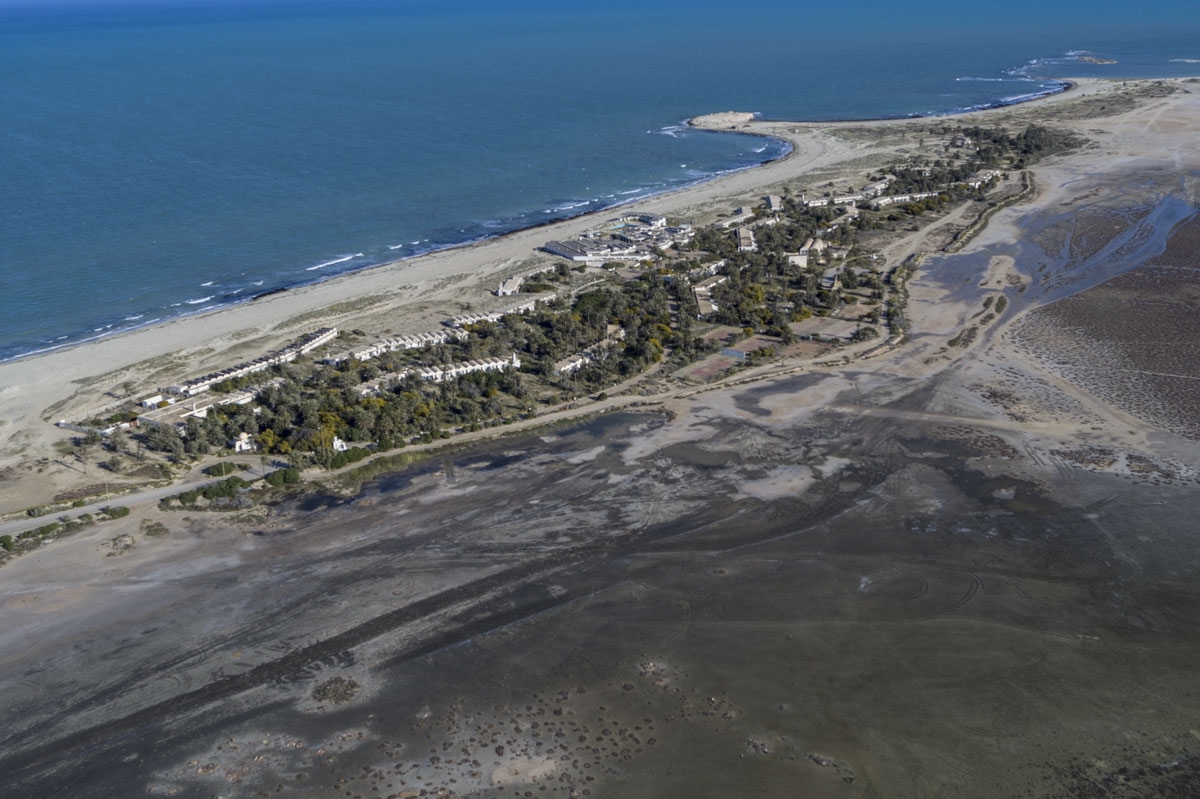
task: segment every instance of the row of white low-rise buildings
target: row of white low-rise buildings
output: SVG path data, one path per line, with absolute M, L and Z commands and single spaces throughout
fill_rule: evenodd
M 358 348 L 324 359 L 324 363 L 336 365 L 348 360 L 365 361 L 386 353 L 398 351 L 415 349 L 447 343 L 452 340 L 464 341 L 470 335 L 464 330 L 451 328 L 397 337 L 384 338 L 365 346 Z
M 890 187 L 891 178 L 886 178 L 880 181 L 870 184 L 862 189 L 860 193 L 846 194 L 829 197 L 816 198 L 804 201 L 805 206 L 811 208 L 818 207 L 855 205 L 860 202 L 873 199 L 883 194 Z
M 331 341 L 338 336 L 339 332 L 336 328 L 321 328 L 274 352 L 249 361 L 168 387 L 166 391 L 171 394 L 190 397 L 208 390 L 215 384 L 265 370 L 273 366 L 293 361 L 298 357 L 311 351 Z
M 442 382 L 477 372 L 502 371 L 509 369 L 520 369 L 521 363 L 518 355 L 514 352 L 510 358 L 493 357 L 482 359 L 476 359 L 449 364 L 426 367 L 417 369 L 415 373 L 423 380 L 434 382 Z
M 529 299 L 510 307 L 500 310 L 489 312 L 468 313 L 449 318 L 442 323 L 449 328 L 461 328 L 468 325 L 481 323 L 498 321 L 507 315 L 518 313 L 526 313 L 535 309 L 538 304 L 548 302 L 557 296 L 553 293 L 549 292 L 544 294 L 531 295 Z
M 942 192 L 938 191 L 913 193 L 880 197 L 875 200 L 873 204 L 876 209 L 894 204 L 918 202 L 925 199 L 938 196 Z
M 400 372 L 383 375 L 367 383 L 362 384 L 357 390 L 364 396 L 378 395 L 382 386 L 414 376 L 429 382 L 443 382 L 476 372 L 503 371 L 509 369 L 519 369 L 521 365 L 520 357 L 515 352 L 509 357 L 492 357 L 404 370 Z

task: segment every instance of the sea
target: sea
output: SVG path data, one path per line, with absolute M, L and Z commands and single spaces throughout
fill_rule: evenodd
M 377 265 L 639 200 L 783 156 L 783 142 L 688 129 L 688 117 L 723 110 L 753 111 L 768 119 L 822 120 L 910 117 L 1009 104 L 1061 90 L 1068 77 L 1142 78 L 1200 75 L 1200 4 L 1189 2 L 1009 2 L 1002 5 L 952 2 L 729 2 L 485 0 L 154 0 L 0 1 L 0 360 L 12 359 L 235 303 Z

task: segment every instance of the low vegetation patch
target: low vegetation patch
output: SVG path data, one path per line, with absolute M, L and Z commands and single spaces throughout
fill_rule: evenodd
M 349 703 L 357 696 L 360 690 L 359 684 L 351 678 L 336 676 L 320 683 L 314 687 L 311 695 L 315 701 L 337 705 Z

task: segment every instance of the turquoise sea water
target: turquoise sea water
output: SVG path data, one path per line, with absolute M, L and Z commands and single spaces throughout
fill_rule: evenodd
M 940 2 L 831 4 L 766 2 L 747 7 L 714 2 L 351 2 L 260 0 L 245 2 L 28 3 L 0 1 L 0 359 L 59 346 L 407 256 L 636 199 L 780 156 L 783 146 L 756 138 L 698 132 L 680 127 L 688 116 L 726 109 L 751 110 L 772 118 L 809 119 L 888 117 L 954 111 L 1053 91 L 1061 75 L 1131 77 L 1200 74 L 1200 8 L 1193 3 L 1007 3 L 1001 11 Z M 1094 66 L 1078 60 L 1085 52 L 1117 59 L 1118 65 Z

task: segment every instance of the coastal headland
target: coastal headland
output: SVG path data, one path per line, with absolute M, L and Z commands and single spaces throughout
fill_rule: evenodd
M 1035 103 L 950 118 L 815 124 L 718 114 L 692 123 L 787 139 L 793 151 L 781 160 L 638 204 L 637 212 L 732 236 L 739 224 L 766 241 L 765 214 L 734 211 L 777 199 L 829 204 L 884 172 L 914 188 L 845 202 L 890 228 L 857 232 L 888 284 L 872 289 L 869 277 L 821 321 L 823 335 L 786 344 L 752 330 L 749 364 L 721 351 L 669 374 L 652 366 L 603 392 L 550 404 L 506 425 L 403 448 L 409 460 L 346 479 L 314 468 L 307 486 L 225 514 L 158 503 L 223 458 L 206 457 L 174 470 L 169 485 L 124 495 L 132 513 L 46 541 L 0 568 L 0 685 L 6 696 L 0 786 L 14 796 L 88 795 L 473 796 L 1191 796 L 1200 786 L 1194 690 L 1200 549 L 1191 521 L 1200 509 L 1200 417 L 1194 340 L 1200 309 L 1197 208 L 1200 204 L 1200 83 L 1087 81 Z M 364 331 L 362 342 L 444 328 L 443 319 L 509 307 L 497 286 L 562 262 L 538 247 L 578 237 L 614 215 L 613 211 L 395 264 L 126 335 L 0 365 L 0 510 L 15 524 L 26 509 L 104 482 L 111 472 L 70 454 L 72 433 L 52 426 L 141 393 L 262 356 L 321 328 Z M 1072 136 L 1073 147 L 963 189 L 958 201 L 923 207 L 917 172 L 978 147 L 956 128 L 1027 130 L 1032 124 Z M 874 289 L 903 323 L 875 339 L 849 334 L 868 326 Z M 905 196 L 893 221 L 869 211 L 876 196 Z M 846 308 L 858 308 L 843 340 L 830 342 Z M 559 289 L 587 291 L 590 265 Z M 155 480 L 144 475 L 113 478 L 122 486 Z

